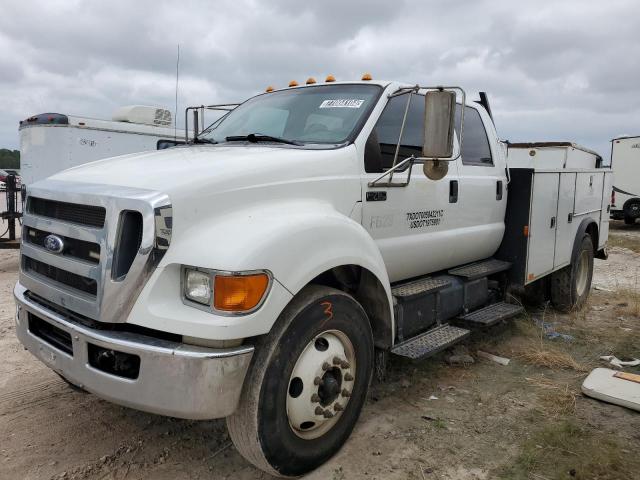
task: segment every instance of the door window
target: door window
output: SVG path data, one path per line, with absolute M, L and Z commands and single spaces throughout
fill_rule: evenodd
M 390 99 L 385 108 L 369 138 L 365 160 L 365 171 L 369 173 L 378 173 L 391 168 L 400 133 L 402 122 L 407 101 L 407 95 L 402 95 Z M 421 156 L 424 134 L 423 130 L 424 104 L 424 97 L 420 95 L 413 95 L 404 129 L 398 157 L 398 162 L 412 155 Z
M 390 98 L 386 106 L 368 140 L 365 155 L 365 172 L 370 173 L 379 173 L 391 168 L 398 141 L 407 100 L 406 95 Z M 489 142 L 485 128 L 479 113 L 475 108 L 465 107 L 465 116 L 464 135 L 462 149 L 462 161 L 464 165 L 493 166 L 493 162 Z M 414 95 L 409 108 L 398 156 L 398 162 L 412 155 L 421 157 L 424 138 L 423 124 L 424 120 L 424 95 Z M 459 123 L 459 106 L 456 113 L 456 134 Z
M 464 124 L 462 150 L 462 162 L 464 165 L 487 166 L 493 166 L 493 163 L 489 141 L 485 128 L 479 113 L 475 108 L 465 107 Z M 459 125 L 459 106 L 456 110 L 456 125 Z

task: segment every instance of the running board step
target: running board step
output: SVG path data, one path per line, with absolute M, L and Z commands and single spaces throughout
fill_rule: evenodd
M 487 276 L 507 270 L 511 267 L 511 263 L 492 258 L 455 268 L 448 271 L 449 274 L 465 278 L 469 280 L 473 280 Z
M 525 310 L 522 306 L 503 302 L 499 302 L 457 317 L 457 320 L 464 322 L 468 326 L 474 325 L 487 327 L 517 315 Z
M 394 346 L 390 351 L 394 354 L 406 357 L 415 360 L 425 358 L 443 350 L 467 337 L 470 333 L 470 330 L 465 329 L 446 324 L 428 331 Z
M 392 295 L 397 298 L 401 298 L 404 300 L 409 300 L 417 296 L 438 291 L 451 285 L 451 281 L 441 278 L 428 277 L 413 281 L 393 287 L 392 290 Z

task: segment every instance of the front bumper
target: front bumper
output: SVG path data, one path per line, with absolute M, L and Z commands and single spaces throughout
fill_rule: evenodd
M 253 346 L 243 346 L 232 349 L 214 349 L 188 345 L 127 332 L 91 329 L 58 314 L 25 297 L 26 289 L 18 283 L 14 290 L 16 305 L 16 332 L 21 343 L 34 355 L 49 367 L 76 385 L 109 401 L 132 408 L 158 414 L 190 419 L 209 419 L 227 417 L 236 409 L 247 370 L 253 354 Z M 99 347 L 140 356 L 139 374 L 135 380 L 100 371 L 89 363 L 88 344 Z M 29 327 L 29 314 L 71 335 L 72 354 L 67 353 L 33 333 Z

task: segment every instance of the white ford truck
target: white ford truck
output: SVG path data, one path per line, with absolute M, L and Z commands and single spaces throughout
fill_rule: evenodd
M 17 335 L 27 349 L 70 383 L 112 402 L 157 414 L 193 419 L 225 418 L 235 446 L 250 463 L 276 476 L 298 476 L 328 460 L 348 438 L 362 409 L 373 372 L 383 368 L 387 353 L 422 359 L 467 337 L 473 328 L 485 328 L 518 314 L 522 307 L 507 302 L 507 290 L 538 287 L 561 311 L 581 307 L 589 293 L 594 257 L 606 255 L 611 171 L 600 168 L 507 168 L 507 146 L 499 141 L 486 102 L 466 102 L 462 89 L 364 80 L 351 82 L 325 82 L 267 92 L 251 98 L 182 147 L 107 159 L 73 168 L 28 186 L 22 238 L 20 279 L 15 288 Z

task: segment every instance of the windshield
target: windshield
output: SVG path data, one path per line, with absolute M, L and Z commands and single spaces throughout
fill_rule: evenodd
M 342 144 L 357 134 L 377 100 L 382 88 L 376 85 L 350 84 L 335 84 L 291 89 L 264 94 L 251 98 L 204 131 L 199 137 L 207 141 L 219 143 L 229 141 L 250 140 L 262 139 L 267 142 L 276 139 L 283 139 L 296 144 Z

